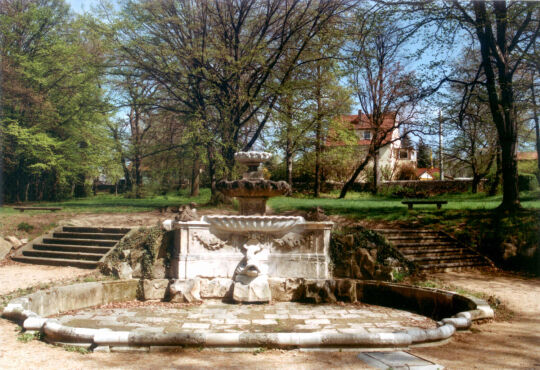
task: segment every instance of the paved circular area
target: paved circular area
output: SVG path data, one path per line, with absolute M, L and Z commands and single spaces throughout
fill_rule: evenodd
M 291 302 L 280 302 L 272 304 L 250 305 L 227 304 L 220 301 L 206 301 L 200 305 L 186 305 L 156 302 L 141 302 L 135 301 L 118 304 L 114 304 L 72 312 L 56 317 L 62 324 L 73 327 L 100 328 L 109 328 L 115 331 L 129 331 L 141 333 L 171 333 L 175 332 L 224 333 L 258 332 L 262 333 L 297 332 L 350 333 L 379 333 L 403 331 L 412 328 L 428 329 L 437 327 L 434 321 L 426 317 L 408 312 L 384 307 L 361 304 L 337 305 L 314 305 Z

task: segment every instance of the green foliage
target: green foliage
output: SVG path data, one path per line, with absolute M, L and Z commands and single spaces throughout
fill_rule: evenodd
M 63 347 L 65 351 L 69 352 L 73 352 L 78 353 L 83 355 L 91 353 L 91 351 L 85 347 L 73 345 L 64 345 Z
M 5 196 L 6 201 L 47 200 L 62 199 L 76 195 L 79 186 L 83 191 L 98 174 L 109 150 L 109 141 L 103 127 L 108 118 L 103 112 L 107 110 L 102 99 L 101 80 L 102 76 L 100 42 L 85 26 L 81 20 L 71 16 L 65 3 L 59 0 L 42 2 L 7 2 L 0 12 L 0 31 L 3 46 L 0 51 L 2 83 L 2 97 L 0 129 L 3 141 Z
M 17 230 L 22 231 L 26 231 L 24 232 L 30 233 L 34 228 L 34 226 L 29 224 L 25 222 L 22 222 L 17 225 Z
M 20 342 L 27 343 L 33 340 L 41 340 L 42 338 L 42 333 L 38 331 L 33 333 L 22 332 L 17 336 L 17 340 Z
M 530 191 L 538 189 L 539 186 L 538 181 L 536 175 L 527 173 L 522 173 L 518 175 L 518 185 L 519 191 Z

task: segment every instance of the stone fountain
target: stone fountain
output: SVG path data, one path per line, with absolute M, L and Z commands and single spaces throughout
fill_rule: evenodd
M 333 224 L 329 222 L 307 222 L 300 216 L 280 216 L 266 215 L 266 201 L 270 197 L 288 193 L 291 189 L 286 182 L 265 180 L 262 173 L 262 163 L 270 159 L 272 154 L 264 152 L 239 152 L 234 156 L 238 162 L 247 165 L 248 170 L 240 180 L 219 182 L 216 187 L 226 195 L 237 198 L 240 205 L 240 215 L 213 215 L 205 216 L 199 221 L 190 221 L 184 222 L 168 220 L 163 224 L 166 229 L 174 230 L 174 250 L 172 258 L 172 277 L 179 279 L 232 279 L 232 298 L 239 302 L 266 302 L 271 300 L 271 289 L 268 278 L 275 280 L 291 278 L 322 279 L 332 278 L 329 268 L 329 250 L 330 232 Z

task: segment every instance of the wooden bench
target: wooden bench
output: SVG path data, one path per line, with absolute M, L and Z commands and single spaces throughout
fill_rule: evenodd
M 426 204 L 435 204 L 437 205 L 437 209 L 441 209 L 442 204 L 446 204 L 449 203 L 445 200 L 408 200 L 406 201 L 402 201 L 402 204 L 404 204 L 408 205 L 408 209 L 411 210 L 413 209 L 413 205 L 416 204 L 421 204 L 419 205 Z
M 55 211 L 60 210 L 63 208 L 61 207 L 14 207 L 12 208 L 20 211 L 23 212 L 26 210 L 44 210 Z

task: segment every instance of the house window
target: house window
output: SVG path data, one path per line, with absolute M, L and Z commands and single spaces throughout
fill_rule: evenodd
M 407 159 L 409 158 L 408 154 L 408 150 L 406 149 L 403 149 L 399 150 L 399 159 Z
M 363 134 L 363 139 L 366 140 L 371 140 L 371 131 L 364 131 Z

